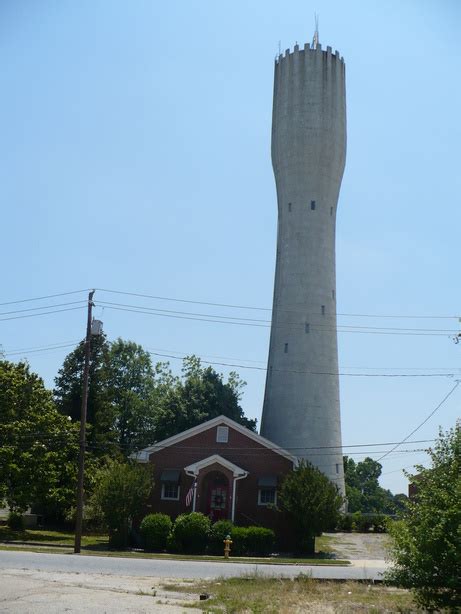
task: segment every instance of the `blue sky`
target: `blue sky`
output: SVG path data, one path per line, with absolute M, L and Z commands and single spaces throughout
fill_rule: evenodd
M 0 77 L 0 200 L 2 207 L 2 303 L 93 287 L 203 302 L 266 308 L 251 310 L 143 298 L 96 291 L 96 312 L 110 338 L 131 339 L 156 352 L 178 356 L 194 353 L 210 361 L 264 368 L 267 357 L 275 259 L 276 199 L 270 156 L 273 63 L 276 52 L 312 39 L 315 10 L 320 15 L 320 43 L 341 50 L 347 69 L 348 151 L 337 222 L 337 313 L 362 315 L 338 317 L 341 374 L 340 383 L 344 445 L 400 441 L 430 414 L 454 385 L 454 377 L 426 377 L 443 372 L 461 377 L 461 347 L 450 340 L 461 313 L 459 274 L 461 96 L 459 31 L 461 23 L 461 6 L 457 1 L 353 2 L 267 1 L 203 2 L 136 0 L 29 1 L 3 0 L 0 7 L 0 51 L 3 61 Z M 69 347 L 33 352 L 29 349 L 71 343 L 83 337 L 85 322 L 83 303 L 76 304 L 80 309 L 29 318 L 3 319 L 23 314 L 0 315 L 0 343 L 10 359 L 25 357 L 50 387 Z M 111 309 L 101 301 L 169 310 L 264 320 L 255 326 L 164 317 Z M 411 440 L 434 439 L 440 426 L 452 427 L 460 413 L 461 385 Z M 400 470 L 426 458 L 422 452 L 399 452 L 384 458 L 382 484 L 396 492 L 407 488 Z M 249 416 L 260 418 L 265 376 L 263 369 L 236 368 L 247 383 L 242 405 Z M 1 307 L 2 312 L 85 300 L 85 293 Z M 403 444 L 402 450 L 417 449 L 428 444 Z M 425 375 L 421 377 L 382 377 L 387 374 Z M 445 319 L 402 316 L 454 316 Z M 179 369 L 180 360 L 171 359 L 172 368 Z M 230 369 L 217 364 L 216 369 L 226 374 Z

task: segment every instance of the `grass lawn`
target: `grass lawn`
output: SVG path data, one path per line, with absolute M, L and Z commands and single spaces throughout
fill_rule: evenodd
M 74 533 L 70 532 L 31 529 L 27 529 L 23 531 L 14 531 L 5 526 L 0 526 L 0 542 L 16 543 L 20 542 L 22 543 L 26 542 L 31 544 L 38 544 L 50 546 L 73 546 L 74 540 Z M 108 541 L 107 535 L 87 535 L 82 537 L 82 547 L 107 547 Z
M 35 551 L 59 552 L 68 553 L 72 551 L 74 540 L 74 534 L 70 532 L 30 529 L 22 531 L 13 531 L 7 527 L 0 525 L 0 549 L 9 549 Z M 154 553 L 132 550 L 125 550 L 117 551 L 108 549 L 108 535 L 84 535 L 82 539 L 82 554 L 122 557 L 204 561 L 227 562 L 223 557 L 207 555 L 190 555 Z M 327 536 L 317 537 L 317 554 L 315 558 L 277 557 L 230 557 L 229 562 L 279 564 L 334 565 L 348 565 L 350 561 L 332 559 L 329 543 L 332 539 Z
M 280 614 L 298 612 L 353 614 L 364 613 L 415 612 L 417 608 L 409 591 L 376 585 L 356 582 L 340 582 L 315 580 L 306 575 L 301 575 L 294 579 L 269 578 L 255 575 L 236 578 L 194 582 L 192 584 L 164 585 L 165 590 L 206 593 L 210 595 L 210 599 L 187 606 L 197 608 L 210 613 L 275 613 Z

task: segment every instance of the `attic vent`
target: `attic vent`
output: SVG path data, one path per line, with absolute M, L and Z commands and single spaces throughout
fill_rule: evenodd
M 226 426 L 217 426 L 216 442 L 223 443 L 228 443 L 229 428 Z

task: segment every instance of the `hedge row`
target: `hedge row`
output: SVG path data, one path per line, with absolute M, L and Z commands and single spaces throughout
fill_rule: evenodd
M 360 512 L 354 512 L 356 513 L 342 515 L 338 523 L 337 528 L 338 531 L 350 532 L 352 531 L 363 532 L 367 533 L 371 530 L 376 533 L 383 533 L 387 531 L 387 522 L 389 517 L 384 514 L 363 514 Z
M 274 530 L 254 526 L 246 527 L 239 527 L 226 520 L 219 521 L 212 525 L 209 518 L 198 512 L 179 515 L 174 522 L 165 514 L 150 514 L 143 519 L 140 528 L 145 550 L 154 551 L 161 551 L 166 550 L 170 552 L 194 554 L 208 553 L 218 555 L 223 554 L 225 538 L 230 535 L 232 540 L 231 555 L 238 556 L 268 556 L 272 551 L 275 540 Z

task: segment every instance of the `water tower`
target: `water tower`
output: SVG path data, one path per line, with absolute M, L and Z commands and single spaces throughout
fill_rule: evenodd
M 344 494 L 344 483 L 341 439 L 336 318 L 335 233 L 337 203 L 345 164 L 346 140 L 345 64 L 341 55 L 330 48 L 322 49 L 316 32 L 312 45 L 297 46 L 276 57 L 275 64 L 272 132 L 272 161 L 276 184 L 278 207 L 278 228 L 275 279 L 269 356 L 261 430 L 262 435 L 301 458 L 309 460 L 330 478 Z

